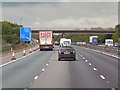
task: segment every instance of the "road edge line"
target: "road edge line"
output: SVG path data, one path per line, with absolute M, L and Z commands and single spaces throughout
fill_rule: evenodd
M 99 51 L 92 49 L 83 47 L 83 48 L 91 50 L 97 52 L 102 53 L 102 54 L 110 56 L 115 58 L 120 59 L 120 57 L 113 55 L 100 51 Z
M 21 59 L 31 55 L 38 51 L 39 50 L 35 51 L 32 53 L 28 54 L 25 56 L 23 56 L 15 60 L 10 61 L 4 64 L 0 65 L 0 68 L 7 65 L 17 61 Z

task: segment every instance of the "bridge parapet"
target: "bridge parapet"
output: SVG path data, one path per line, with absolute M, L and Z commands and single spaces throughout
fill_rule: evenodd
M 62 30 L 67 30 L 65 31 L 70 30 L 68 31 L 72 30 L 71 31 L 75 30 L 76 32 L 76 30 L 79 31 L 86 30 L 84 31 L 93 30 L 100 31 L 98 30 L 105 31 L 103 30 L 108 31 L 115 31 L 114 27 L 113 29 L 107 28 L 32 28 L 33 31 L 41 30 L 39 31 L 43 30 L 47 30 L 45 31 L 49 30 L 53 30 L 51 31 L 57 30 L 55 31 Z
M 37 29 L 33 28 L 32 31 L 32 33 L 38 33 L 40 31 L 53 31 L 53 33 L 74 33 L 87 34 L 113 34 L 117 31 L 115 29 L 111 29 L 107 28 L 102 29 L 100 28 L 101 29 L 97 28 L 96 29 L 94 28 L 39 28 Z

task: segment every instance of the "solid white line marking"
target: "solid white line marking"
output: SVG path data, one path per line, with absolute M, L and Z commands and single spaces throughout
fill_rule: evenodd
M 45 65 L 48 66 L 48 64 Z
M 85 57 L 82 58 L 85 59 Z
M 51 59 L 53 59 L 52 57 Z
M 0 68 L 4 66 L 17 61 L 28 56 L 30 56 L 30 55 L 35 53 L 36 52 L 38 51 L 35 51 L 35 52 L 29 54 L 25 56 L 23 56 L 15 60 L 11 60 L 10 62 L 0 65 Z
M 49 62 L 51 62 L 50 60 Z
M 36 75 L 34 79 L 37 79 L 39 77 L 37 76 Z
M 94 71 L 95 69 L 95 71 L 99 69 L 93 68 Z
M 42 69 L 42 73 L 44 70 L 46 69 Z
M 105 55 L 111 56 L 115 58 L 120 59 L 120 57 L 113 55 L 100 51 L 94 50 L 95 49 L 85 48 L 86 49 L 90 50 L 101 53 Z M 83 48 L 84 48 L 84 47 L 83 46 Z
M 14 61 L 10 61 L 10 62 L 0 65 L 0 67 L 2 67 L 13 62 L 16 62 Z
M 82 58 L 82 55 L 81 56 Z
M 91 63 L 88 64 L 91 66 Z
M 105 77 L 102 75 L 99 76 L 104 80 L 105 80 Z
M 88 60 L 84 60 L 87 62 L 88 62 Z

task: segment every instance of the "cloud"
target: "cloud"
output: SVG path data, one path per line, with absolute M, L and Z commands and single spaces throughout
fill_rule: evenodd
M 34 25 L 37 25 L 38 27 L 35 28 L 40 28 L 39 26 L 41 26 L 41 28 L 59 28 L 63 27 L 61 28 L 65 27 L 63 28 L 86 28 L 97 27 L 101 27 L 105 28 L 110 27 L 114 27 L 113 23 L 116 24 L 118 24 L 118 22 L 113 20 L 118 18 L 116 17 L 117 18 L 113 18 L 116 16 L 109 16 L 109 19 L 104 17 L 98 18 L 100 17 L 92 18 L 85 17 L 83 18 L 76 18 L 78 19 L 74 18 L 70 17 L 72 18 L 60 19 L 58 19 L 46 22 L 42 21 L 44 22 L 40 22 L 40 20 L 38 24 L 38 21 L 34 22 Z M 34 26 L 32 27 L 34 28 Z
M 3 20 L 5 20 L 20 24 L 21 23 L 20 18 L 23 17 L 23 21 L 22 21 L 25 26 L 38 27 L 38 28 L 41 27 L 82 27 L 94 26 L 107 27 L 113 27 L 117 24 L 118 18 L 118 5 L 117 3 L 105 2 L 104 3 L 102 2 L 96 3 L 90 2 L 70 3 L 33 3 L 5 3 L 7 2 L 3 3 Z

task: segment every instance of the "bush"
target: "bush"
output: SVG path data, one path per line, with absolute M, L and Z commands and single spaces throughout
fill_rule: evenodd
M 114 43 L 119 41 L 118 40 L 120 37 L 120 24 L 118 25 L 116 25 L 116 32 L 112 37 L 112 38 L 114 41 Z
M 7 43 L 12 45 L 12 46 L 16 44 L 20 43 L 20 27 L 23 27 L 20 25 L 15 24 L 5 21 L 3 21 L 2 24 L 2 40 L 3 44 L 7 44 Z

